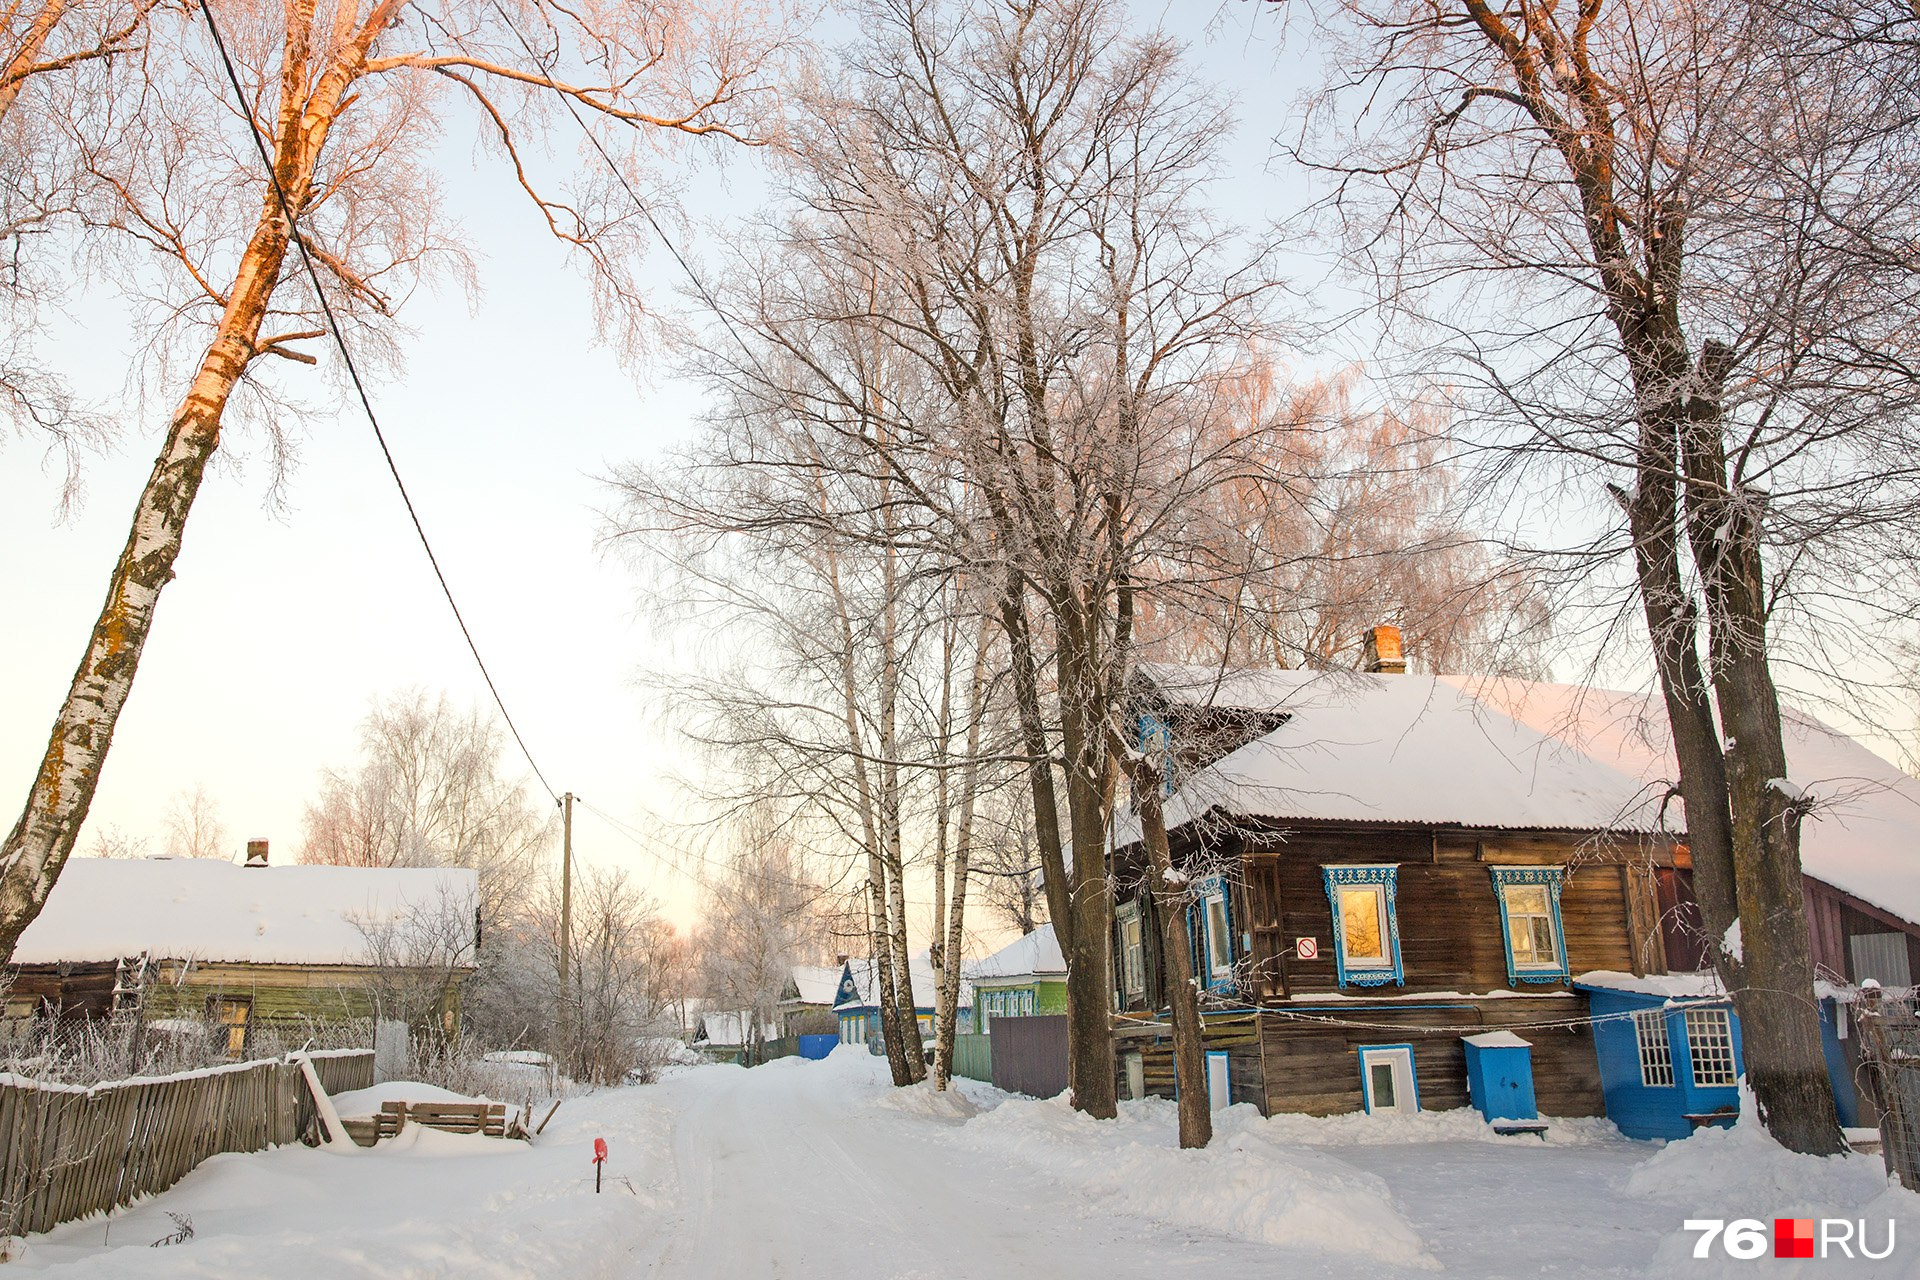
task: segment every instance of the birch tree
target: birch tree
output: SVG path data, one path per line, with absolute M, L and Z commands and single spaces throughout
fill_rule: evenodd
M 64 498 L 71 500 L 79 489 L 81 456 L 111 436 L 109 421 L 50 367 L 35 346 L 47 308 L 70 287 L 69 275 L 56 260 L 77 228 L 76 150 L 63 126 L 101 86 L 100 70 L 109 59 L 140 53 L 147 19 L 157 0 L 14 0 L 0 7 L 0 251 L 0 422 L 59 460 L 65 473 Z
M 83 143 L 89 222 L 157 300 L 159 331 L 197 352 L 94 625 L 18 822 L 0 849 L 0 956 L 38 912 L 78 836 L 205 472 L 235 411 L 237 391 L 261 387 L 276 359 L 318 363 L 308 345 L 328 333 L 291 236 L 297 224 L 321 292 L 363 356 L 381 354 L 402 299 L 437 270 L 463 271 L 456 233 L 438 203 L 428 159 L 442 121 L 471 111 L 514 184 L 588 264 L 608 321 L 619 326 L 639 300 L 630 255 L 642 222 L 609 174 L 549 180 L 537 163 L 544 113 L 558 106 L 634 140 L 615 152 L 617 162 L 637 169 L 646 146 L 672 138 L 745 139 L 764 113 L 762 77 L 780 47 L 766 11 L 665 1 L 576 11 L 541 1 L 446 0 L 419 7 L 388 0 L 296 0 L 259 4 L 207 0 L 208 7 L 147 27 L 151 57 L 110 61 L 116 80 L 74 124 Z M 222 21 L 224 49 L 211 47 L 201 19 Z
M 887 434 L 868 441 L 869 458 L 944 529 L 993 612 L 1006 649 L 1048 908 L 1069 965 L 1070 1078 L 1076 1106 L 1100 1117 L 1115 1114 L 1115 1072 L 1108 1018 L 1111 911 L 1104 843 L 1121 766 L 1108 750 L 1135 644 L 1136 603 L 1142 592 L 1205 591 L 1207 548 L 1185 545 L 1183 518 L 1198 493 L 1253 465 L 1245 433 L 1207 441 L 1190 428 L 1197 409 L 1266 332 L 1262 300 L 1272 282 L 1259 251 L 1208 217 L 1200 194 L 1228 116 L 1185 75 L 1177 47 L 1159 35 L 1124 36 L 1117 6 L 1089 1 L 989 5 L 896 0 L 860 8 L 866 43 L 852 52 L 847 79 L 808 112 L 795 195 L 813 217 L 809 249 L 834 278 L 874 282 L 869 327 L 923 370 L 938 394 L 938 412 L 902 413 L 890 404 Z M 957 477 L 965 500 L 912 481 L 918 469 Z M 1184 566 L 1178 578 L 1151 578 L 1155 558 Z
M 1343 179 L 1332 211 L 1353 234 L 1355 264 L 1381 282 L 1390 314 L 1427 334 L 1448 370 L 1477 388 L 1499 458 L 1495 483 L 1548 480 L 1611 496 L 1618 510 L 1585 510 L 1593 540 L 1563 549 L 1568 568 L 1624 561 L 1675 746 L 1695 879 L 1715 962 L 1741 1017 L 1749 1079 L 1768 1130 L 1792 1149 L 1825 1154 L 1842 1146 L 1818 1035 L 1801 887 L 1798 830 L 1819 803 L 1788 788 L 1775 674 L 1781 639 L 1808 625 L 1860 627 L 1912 597 L 1878 565 L 1915 509 L 1910 342 L 1916 299 L 1912 109 L 1871 78 L 1807 58 L 1768 10 L 1752 5 L 1460 0 L 1456 3 L 1338 5 L 1351 93 L 1332 90 L 1316 104 L 1315 155 Z
M 739 318 L 755 345 L 738 370 L 721 353 L 702 351 L 723 403 L 704 438 L 660 467 L 625 470 L 623 537 L 646 549 L 665 575 L 651 593 L 677 614 L 697 619 L 714 655 L 695 681 L 675 680 L 684 726 L 715 765 L 708 799 L 730 804 L 773 803 L 814 852 L 855 880 L 882 1013 L 881 1032 L 897 1085 L 924 1076 L 911 975 L 908 886 L 929 862 L 935 886 L 932 950 L 943 1009 L 936 1039 L 949 1046 L 957 1016 L 958 966 L 988 677 L 977 622 L 918 522 L 890 497 L 890 481 L 839 436 L 886 381 L 871 363 L 869 335 L 829 321 L 786 328 L 793 316 L 771 309 Z M 776 276 L 784 285 L 815 287 L 819 277 L 790 263 Z M 884 397 L 897 404 L 910 393 L 893 383 Z
M 374 867 L 454 866 L 474 869 L 479 877 L 483 918 L 504 926 L 520 909 L 539 877 L 539 867 L 554 844 L 554 818 L 530 801 L 525 784 L 503 773 L 503 734 L 495 720 L 480 708 L 457 712 L 443 694 L 430 700 L 422 690 L 412 690 L 375 701 L 362 725 L 359 762 L 350 769 L 324 769 L 318 796 L 305 810 L 300 861 L 311 864 Z

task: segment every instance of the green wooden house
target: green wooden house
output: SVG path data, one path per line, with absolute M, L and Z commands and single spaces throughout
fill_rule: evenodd
M 135 1011 L 159 1031 L 206 1026 L 223 1038 L 228 1057 L 243 1058 L 266 1029 L 297 1041 L 317 1023 L 361 1022 L 370 1034 L 375 1017 L 399 1018 L 448 1036 L 458 1033 L 460 987 L 473 972 L 480 930 L 476 873 L 470 869 L 268 866 L 264 841 L 255 841 L 244 865 L 208 859 L 70 859 L 40 914 L 22 934 L 11 959 L 0 1035 L 23 1036 L 43 1021 L 98 1018 Z
M 973 987 L 976 1030 L 987 1034 L 994 1018 L 1062 1014 L 1067 1010 L 1067 970 L 1052 924 L 1049 923 L 966 968 L 965 973 Z

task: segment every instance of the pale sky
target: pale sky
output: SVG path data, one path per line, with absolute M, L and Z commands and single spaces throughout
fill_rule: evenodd
M 664 779 L 687 762 L 637 683 L 643 672 L 673 669 L 675 653 L 641 626 L 630 573 L 596 548 L 608 472 L 696 429 L 699 393 L 659 365 L 637 382 L 595 341 L 585 285 L 492 158 L 475 159 L 468 132 L 456 126 L 444 151 L 448 205 L 466 226 L 483 293 L 475 310 L 456 292 L 415 297 L 401 315 L 412 330 L 402 375 L 372 383 L 373 400 L 440 561 L 515 719 L 555 790 L 572 790 L 645 834 L 680 803 Z M 415 685 L 464 705 L 488 700 L 358 408 L 294 423 L 301 457 L 276 510 L 263 461 L 215 468 L 192 510 L 176 579 L 166 590 L 80 846 L 104 823 L 161 846 L 163 816 L 174 795 L 203 785 L 214 798 L 236 853 L 250 836 L 270 839 L 277 859 L 292 859 L 321 768 L 348 765 L 370 699 Z M 86 461 L 84 501 L 62 521 L 57 479 L 28 442 L 0 436 L 0 825 L 16 818 L 125 537 L 127 520 L 181 386 L 160 382 L 145 407 L 123 411 L 118 446 Z M 1282 212 L 1297 199 L 1298 179 L 1265 173 L 1266 144 L 1286 109 L 1274 19 L 1249 7 L 1137 5 L 1195 41 L 1205 74 L 1241 97 L 1245 123 L 1222 199 L 1242 221 Z M 106 295 L 82 291 L 46 352 L 87 397 L 120 399 L 134 345 Z M 576 815 L 576 855 L 585 862 L 632 865 L 680 923 L 693 917 L 696 883 L 590 814 Z M 700 175 L 687 200 L 691 215 L 713 221 L 756 198 L 758 155 L 735 154 L 725 175 Z M 659 304 L 685 309 L 679 270 L 656 247 L 648 268 Z M 699 265 L 724 223 L 677 237 Z M 1223 28 L 1209 39 L 1205 21 L 1223 12 Z M 331 348 L 308 344 L 330 366 Z

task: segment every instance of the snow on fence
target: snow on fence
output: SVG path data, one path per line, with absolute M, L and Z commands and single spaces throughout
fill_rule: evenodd
M 15 1076 L 0 1076 L 0 1238 L 37 1232 L 162 1191 L 213 1154 L 256 1151 L 300 1139 L 315 1116 L 315 1104 L 297 1061 L 290 1058 L 242 1063 L 162 1077 L 129 1079 L 88 1088 L 38 1082 Z M 329 1093 L 372 1087 L 374 1055 L 371 1050 L 342 1050 L 310 1054 L 321 1083 Z

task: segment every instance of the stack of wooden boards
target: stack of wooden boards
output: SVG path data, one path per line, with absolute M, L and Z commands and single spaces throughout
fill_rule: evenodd
M 359 1146 L 372 1147 L 381 1139 L 394 1136 L 409 1122 L 449 1132 L 479 1134 L 490 1138 L 529 1138 L 524 1116 L 517 1113 L 510 1118 L 504 1104 L 477 1102 L 409 1102 L 395 1100 L 385 1102 L 377 1116 L 342 1120 L 343 1127 Z

